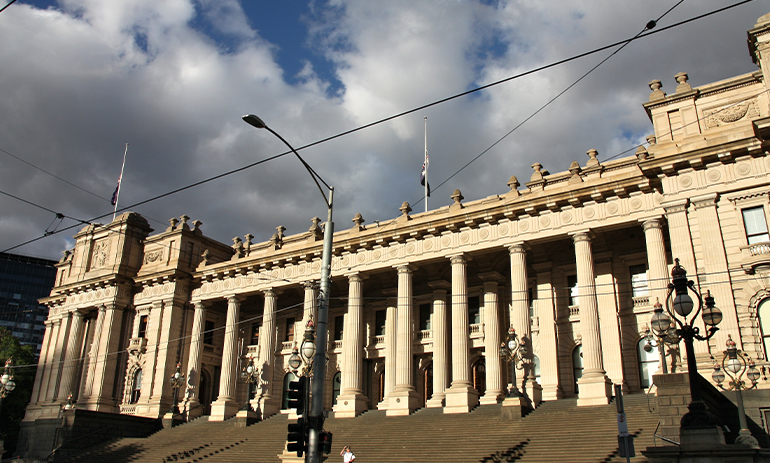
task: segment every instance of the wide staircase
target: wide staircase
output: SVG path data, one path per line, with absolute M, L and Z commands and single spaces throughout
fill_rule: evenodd
M 386 417 L 384 411 L 369 411 L 354 419 L 326 419 L 325 429 L 333 433 L 334 449 L 329 458 L 333 461 L 340 458 L 337 454 L 343 445 L 350 445 L 360 463 L 455 462 L 459 463 L 528 462 L 626 462 L 618 455 L 616 406 L 612 404 L 603 406 L 577 407 L 576 398 L 544 403 L 520 421 L 506 421 L 501 418 L 501 405 L 480 406 L 467 414 L 444 415 L 441 409 L 422 409 L 407 417 Z M 203 418 L 175 428 L 161 431 L 144 439 L 122 439 L 95 447 L 77 456 L 62 461 L 104 463 L 139 462 L 276 462 L 283 451 L 288 420 L 286 415 L 279 415 L 245 428 L 237 428 L 230 422 L 208 422 Z M 636 457 L 630 461 L 645 462 L 640 450 L 653 445 L 653 433 L 658 423 L 657 414 L 650 411 L 654 397 L 636 394 L 624 396 L 629 431 L 635 438 Z

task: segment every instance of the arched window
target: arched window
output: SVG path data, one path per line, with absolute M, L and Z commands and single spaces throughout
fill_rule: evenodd
M 331 404 L 336 405 L 338 396 L 340 395 L 341 385 L 341 372 L 336 372 L 334 376 L 332 381 L 333 385 L 332 396 L 333 400 Z
M 648 389 L 652 384 L 652 376 L 660 368 L 660 356 L 657 348 L 652 348 L 648 353 L 644 348 L 647 344 L 646 339 L 641 339 L 638 343 L 637 348 L 637 352 L 640 371 L 640 387 L 643 389 Z
M 575 393 L 579 393 L 578 386 L 578 380 L 582 377 L 583 371 L 583 365 L 582 344 L 576 346 L 573 350 L 572 355 L 573 366 L 574 382 L 574 387 Z
M 765 299 L 760 304 L 758 308 L 758 316 L 761 330 L 761 334 L 764 348 L 765 360 L 769 359 L 770 353 L 770 299 Z
M 281 409 L 285 410 L 289 408 L 288 406 L 289 396 L 288 398 L 289 383 L 293 381 L 297 381 L 299 377 L 292 372 L 288 372 L 284 377 L 283 383 L 282 404 Z
M 133 377 L 131 394 L 130 403 L 137 403 L 140 397 L 141 393 L 142 373 L 142 369 L 138 369 L 135 373 Z

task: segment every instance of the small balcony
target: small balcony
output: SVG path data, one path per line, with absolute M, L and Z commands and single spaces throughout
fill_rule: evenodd
M 129 342 L 128 351 L 130 354 L 143 353 L 146 351 L 147 343 L 147 338 L 136 338 L 131 338 Z
M 758 267 L 770 267 L 770 242 L 760 242 L 745 246 L 740 248 L 742 253 L 741 266 L 747 274 L 753 274 Z

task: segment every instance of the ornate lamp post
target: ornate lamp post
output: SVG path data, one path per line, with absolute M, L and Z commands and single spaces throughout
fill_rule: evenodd
M 660 337 L 653 333 L 649 326 L 645 328 L 645 333 L 643 339 L 647 340 L 643 348 L 647 352 L 651 352 L 654 347 L 658 349 L 662 365 L 663 374 L 668 374 L 666 347 L 677 345 L 679 341 L 676 330 L 671 324 L 669 318 L 669 325 L 667 329 L 663 328 L 664 334 Z M 658 300 L 654 305 L 654 314 L 662 313 L 664 308 Z M 656 322 L 660 325 L 661 322 L 659 318 Z M 659 325 L 658 329 L 662 328 Z
M 506 362 L 512 364 L 512 386 L 508 389 L 506 397 L 523 397 L 517 386 L 516 369 L 524 370 L 523 361 L 520 367 L 517 364 L 524 359 L 528 352 L 528 349 L 524 340 L 520 340 L 512 325 L 508 331 L 508 335 L 506 341 L 501 344 L 499 353 L 501 358 Z
M 313 371 L 314 358 L 316 351 L 314 321 L 313 323 L 312 317 L 308 322 L 302 341 L 301 348 L 295 347 L 288 361 L 290 367 L 294 372 L 300 376 L 304 376 L 313 377 Z M 303 366 L 301 372 L 298 370 Z
M 14 390 L 16 386 L 14 379 L 13 373 L 11 369 L 12 365 L 12 357 L 6 360 L 4 368 L 3 374 L 0 378 L 0 411 L 2 406 L 2 402 L 8 394 Z
M 262 380 L 260 376 L 260 370 L 255 366 L 253 357 L 250 357 L 247 366 L 242 371 L 240 375 L 242 381 L 247 384 L 248 390 L 249 391 L 247 400 L 242 410 L 251 410 L 251 403 L 252 385 L 260 386 L 262 384 Z
M 715 334 L 722 319 L 722 313 L 715 305 L 714 299 L 708 292 L 704 300 L 696 289 L 693 281 L 687 279 L 686 269 L 679 265 L 679 259 L 675 259 L 675 265 L 671 272 L 672 281 L 668 286 L 668 293 L 665 306 L 667 314 L 661 311 L 654 314 L 651 321 L 652 329 L 658 337 L 665 337 L 670 328 L 678 326 L 675 331 L 676 338 L 684 341 L 686 350 L 691 397 L 689 412 L 682 417 L 681 424 L 681 429 L 700 429 L 716 427 L 718 424 L 714 415 L 708 412 L 701 396 L 697 366 L 693 345 L 694 340 L 706 341 Z M 702 320 L 708 328 L 708 334 L 704 336 L 700 334 L 699 328 L 694 325 L 697 315 L 702 312 Z M 692 292 L 697 298 L 697 308 L 693 314 L 695 304 L 688 291 Z
M 180 413 L 178 406 L 178 391 L 185 383 L 185 375 L 181 373 L 181 363 L 177 362 L 176 369 L 175 373 L 171 376 L 170 381 L 173 392 L 174 398 L 174 402 L 172 407 L 170 411 L 175 415 L 179 415 Z
M 760 448 L 757 440 L 752 436 L 747 424 L 742 396 L 742 390 L 747 390 L 755 388 L 760 377 L 760 373 L 753 361 L 747 354 L 736 347 L 735 343 L 729 334 L 726 344 L 727 348 L 723 353 L 723 357 L 719 363 L 712 358 L 714 362 L 714 370 L 712 378 L 722 390 L 735 390 L 736 392 L 739 414 L 740 427 L 739 436 L 735 439 L 735 444 L 749 445 L 753 448 Z M 752 386 L 748 386 L 742 379 L 745 372 Z M 722 384 L 726 378 L 725 373 L 730 379 L 726 386 Z

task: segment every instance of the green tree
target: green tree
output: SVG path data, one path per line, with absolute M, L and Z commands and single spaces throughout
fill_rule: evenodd
M 5 364 L 6 359 L 12 358 L 13 362 L 12 372 L 16 386 L 2 401 L 0 413 L 0 439 L 4 440 L 5 453 L 3 458 L 9 458 L 15 450 L 19 434 L 20 424 L 24 416 L 25 409 L 30 400 L 36 369 L 33 346 L 22 346 L 19 341 L 7 329 L 0 327 L 0 368 Z

